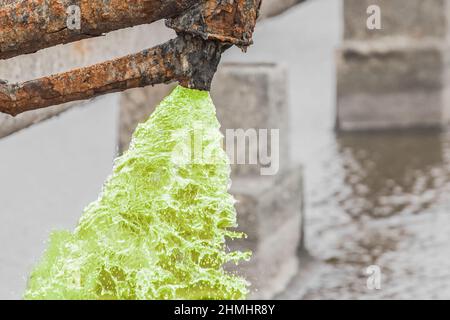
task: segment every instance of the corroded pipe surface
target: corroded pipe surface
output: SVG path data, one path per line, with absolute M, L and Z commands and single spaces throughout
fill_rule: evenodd
M 9 84 L 5 82 L 0 82 L 0 112 L 15 115 L 27 111 L 68 102 L 88 99 L 103 94 L 126 90 L 127 89 L 177 81 L 183 86 L 198 89 L 209 90 L 211 82 L 220 61 L 221 55 L 227 46 L 215 41 L 206 41 L 198 37 L 185 34 L 151 49 L 142 52 L 88 67 L 75 70 L 19 84 Z
M 262 0 L 206 0 L 206 3 L 199 3 L 189 10 L 180 15 L 168 20 L 166 25 L 178 32 L 186 32 L 200 36 L 206 40 L 213 40 L 239 46 L 244 49 L 252 44 L 252 38 L 255 26 Z
M 115 0 L 0 0 L 0 59 L 7 59 L 18 55 L 32 53 L 42 49 L 83 39 L 102 35 L 115 30 L 153 22 L 162 19 L 177 16 L 198 2 L 202 4 L 203 0 L 135 0 L 131 1 Z M 78 6 L 80 10 L 80 29 L 68 29 L 68 21 L 71 13 L 67 9 L 74 5 Z

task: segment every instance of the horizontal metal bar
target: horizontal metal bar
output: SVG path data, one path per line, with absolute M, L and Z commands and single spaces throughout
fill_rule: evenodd
M 195 4 L 202 3 L 204 0 L 135 0 L 131 1 L 117 0 L 18 0 L 0 0 L 0 4 L 4 4 L 0 8 L 0 59 L 7 59 L 18 55 L 32 53 L 42 49 L 87 38 L 99 36 L 115 30 L 153 22 L 158 20 L 177 16 Z M 69 28 L 68 24 L 73 15 L 69 8 L 75 7 L 79 8 L 80 20 L 79 28 Z
M 138 53 L 95 65 L 18 84 L 0 83 L 0 111 L 14 116 L 23 112 L 73 101 L 89 99 L 103 94 L 126 90 L 127 89 L 177 81 L 183 86 L 198 89 L 209 90 L 213 76 L 220 61 L 221 55 L 228 46 L 215 41 L 207 41 L 195 36 L 185 34 L 156 47 Z

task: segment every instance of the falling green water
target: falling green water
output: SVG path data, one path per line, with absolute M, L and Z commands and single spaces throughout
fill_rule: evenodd
M 98 200 L 88 206 L 74 232 L 56 232 L 51 235 L 48 248 L 43 258 L 30 277 L 28 288 L 25 294 L 25 299 L 244 299 L 248 292 L 248 284 L 245 279 L 224 271 L 223 264 L 249 259 L 251 253 L 227 252 L 225 244 L 226 238 L 238 238 L 244 236 L 229 229 L 236 227 L 236 215 L 233 197 L 228 193 L 230 169 L 228 159 L 222 147 L 222 138 L 213 103 L 208 92 L 178 87 L 160 104 L 147 122 L 139 126 L 135 132 L 130 150 L 116 160 L 112 175 L 105 184 Z M 206 156 L 193 158 L 187 151 L 196 143 Z M 200 133 L 201 139 L 194 139 Z

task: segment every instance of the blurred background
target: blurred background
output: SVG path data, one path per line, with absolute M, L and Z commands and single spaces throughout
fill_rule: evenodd
M 251 128 L 280 129 L 280 171 L 275 177 L 261 177 L 258 169 L 234 165 L 232 192 L 239 201 L 237 207 L 241 229 L 249 234 L 249 239 L 233 246 L 253 249 L 255 259 L 238 270 L 252 280 L 252 298 L 311 299 L 450 299 L 450 136 L 446 129 L 449 122 L 448 57 L 448 0 L 306 0 L 263 0 L 264 6 L 254 39 L 255 43 L 245 55 L 235 47 L 226 52 L 214 83 L 212 93 L 223 128 Z M 110 95 L 87 102 L 67 105 L 27 113 L 15 118 L 0 114 L 0 299 L 21 299 L 30 272 L 42 254 L 49 234 L 53 229 L 74 229 L 85 206 L 97 198 L 102 184 L 111 171 L 114 157 L 127 149 L 131 133 L 139 122 L 145 121 L 156 105 L 174 87 L 163 85 Z M 34 54 L 0 62 L 0 78 L 12 81 L 22 81 L 98 62 L 154 46 L 175 35 L 161 23 L 115 32 L 103 37 L 48 49 Z M 379 267 L 381 288 L 373 290 L 367 282 L 372 277 L 365 272 L 369 266 Z M 366 11 L 372 4 L 380 7 L 381 29 L 369 30 L 367 22 L 377 11 Z

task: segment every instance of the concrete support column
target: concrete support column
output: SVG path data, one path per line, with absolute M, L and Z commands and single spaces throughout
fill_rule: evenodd
M 239 228 L 249 234 L 247 239 L 230 244 L 231 248 L 250 249 L 253 253 L 252 261 L 239 265 L 238 269 L 252 282 L 252 299 L 269 299 L 284 289 L 298 270 L 298 258 L 297 254 L 301 235 L 302 169 L 292 167 L 290 160 L 290 139 L 289 114 L 286 71 L 275 64 L 224 64 L 220 69 L 215 79 L 212 92 L 223 131 L 230 130 L 235 132 L 240 129 L 245 131 L 257 133 L 260 141 L 260 134 L 268 131 L 267 145 L 258 145 L 258 152 L 268 153 L 272 158 L 272 166 L 278 167 L 278 171 L 272 175 L 263 176 L 261 170 L 264 166 L 259 161 L 257 165 L 243 164 L 233 164 L 231 193 L 236 196 Z M 274 139 L 273 130 L 279 131 L 279 139 Z M 230 143 L 227 136 L 226 145 Z M 251 150 L 248 143 L 246 149 Z M 278 165 L 273 162 L 280 160 Z
M 344 0 L 344 42 L 337 55 L 337 126 L 341 131 L 426 128 L 440 128 L 448 123 L 448 70 L 449 0 Z M 380 9 L 381 29 L 369 29 L 366 20 L 376 12 L 367 9 L 375 5 Z

